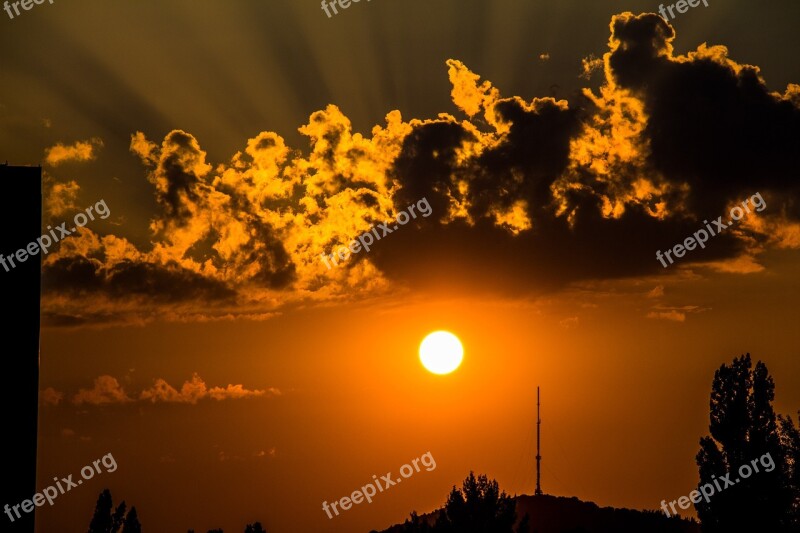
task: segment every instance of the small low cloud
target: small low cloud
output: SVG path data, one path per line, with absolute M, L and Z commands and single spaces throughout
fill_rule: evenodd
M 559 323 L 560 326 L 565 329 L 571 329 L 578 326 L 579 322 L 579 317 L 568 317 L 568 318 L 561 320 Z
M 97 149 L 103 146 L 103 141 L 99 138 L 94 138 L 84 141 L 78 141 L 70 145 L 59 143 L 45 150 L 45 163 L 54 167 L 66 162 L 83 162 L 90 161 L 95 159 Z
M 685 322 L 687 315 L 706 311 L 709 308 L 702 308 L 698 306 L 690 306 L 672 307 L 656 306 L 647 314 L 647 318 L 673 321 L 678 322 Z
M 280 394 L 279 390 L 272 388 L 266 390 L 247 390 L 240 384 L 235 385 L 229 384 L 226 388 L 218 387 L 213 387 L 208 392 L 208 396 L 218 401 L 228 399 L 241 399 L 262 396 L 267 393 L 272 394 Z
M 64 394 L 51 387 L 48 387 L 40 392 L 41 402 L 46 405 L 58 405 L 62 401 Z
M 662 285 L 658 285 L 646 294 L 648 298 L 656 298 L 663 297 L 664 295 L 664 286 Z
M 78 393 L 73 397 L 73 403 L 77 405 L 87 404 L 94 405 L 100 405 L 116 403 L 125 403 L 133 401 L 126 394 L 116 378 L 109 375 L 103 375 L 95 378 L 93 388 L 89 389 L 80 389 Z
M 686 318 L 685 313 L 673 310 L 668 311 L 652 311 L 647 314 L 647 318 L 656 319 L 667 320 L 679 322 L 684 322 Z
M 584 79 L 590 79 L 594 72 L 601 71 L 603 67 L 603 59 L 595 57 L 593 54 L 585 58 L 582 59 L 582 72 L 580 77 Z
M 77 438 L 81 442 L 91 442 L 92 438 L 86 435 L 78 435 L 74 429 L 68 428 L 62 428 L 60 433 L 62 438 L 68 440 Z
M 229 384 L 225 387 L 217 386 L 209 387 L 198 374 L 194 373 L 190 379 L 186 381 L 177 389 L 161 378 L 154 379 L 152 386 L 136 394 L 129 395 L 115 377 L 108 375 L 102 375 L 94 379 L 93 388 L 81 389 L 71 397 L 74 405 L 95 405 L 118 404 L 135 402 L 196 404 L 203 399 L 212 399 L 217 401 L 277 396 L 281 395 L 282 391 L 273 387 L 262 389 L 247 389 L 241 384 Z M 46 405 L 59 405 L 65 394 L 49 387 L 40 392 L 42 403 Z
M 225 451 L 220 448 L 217 452 L 217 458 L 220 462 L 235 461 L 244 461 L 248 459 L 248 456 L 237 455 Z M 276 455 L 276 447 L 272 447 L 265 450 L 259 450 L 252 453 L 252 457 L 259 459 L 274 458 Z M 218 449 L 218 446 L 214 447 Z
M 271 449 L 265 450 L 260 450 L 254 453 L 254 456 L 258 458 L 262 458 L 267 457 L 274 458 L 276 455 L 276 448 L 274 447 L 269 448 Z
M 159 378 L 155 380 L 153 387 L 145 390 L 140 394 L 140 399 L 144 401 L 171 403 L 187 403 L 194 404 L 205 398 L 211 398 L 218 401 L 229 399 L 240 399 L 258 397 L 268 395 L 280 395 L 280 390 L 273 388 L 265 390 L 248 390 L 241 384 L 230 384 L 225 387 L 216 387 L 208 388 L 205 382 L 196 372 L 189 381 L 185 381 L 179 391 L 163 379 Z
M 173 403 L 186 403 L 195 404 L 199 400 L 207 395 L 207 388 L 205 382 L 195 373 L 191 380 L 184 383 L 179 391 L 173 387 L 165 380 L 161 378 L 157 378 L 152 387 L 141 392 L 140 399 L 154 403 L 158 402 Z

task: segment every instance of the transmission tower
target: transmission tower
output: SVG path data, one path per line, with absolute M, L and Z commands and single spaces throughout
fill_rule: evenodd
M 541 423 L 540 414 L 540 395 L 539 388 L 537 385 L 537 444 L 536 467 L 536 484 L 535 495 L 542 495 L 540 469 L 541 465 L 540 442 Z

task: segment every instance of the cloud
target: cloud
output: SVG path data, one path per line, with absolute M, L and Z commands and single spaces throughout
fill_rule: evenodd
M 270 450 L 264 451 L 266 450 L 260 450 L 254 453 L 255 458 L 256 457 L 261 458 L 269 456 L 270 458 L 274 458 L 276 455 L 276 448 L 272 447 L 268 449 Z
M 235 385 L 229 384 L 226 388 L 216 387 L 209 388 L 199 375 L 193 374 L 191 380 L 184 382 L 179 391 L 174 388 L 161 378 L 156 379 L 152 387 L 141 392 L 140 397 L 142 401 L 173 403 L 187 403 L 194 404 L 205 398 L 211 398 L 218 401 L 229 399 L 240 399 L 258 397 L 268 395 L 280 395 L 280 390 L 272 388 L 265 390 L 247 390 L 240 384 Z
M 67 439 L 71 439 L 77 437 L 82 442 L 91 442 L 92 438 L 90 436 L 82 435 L 79 436 L 73 429 L 69 428 L 62 428 L 60 433 L 62 438 Z
M 490 109 L 498 99 L 500 93 L 489 81 L 485 81 L 480 85 L 478 85 L 479 76 L 470 71 L 462 62 L 451 59 L 446 62 L 449 68 L 448 73 L 452 87 L 451 96 L 454 103 L 467 115 L 471 118 L 483 109 Z
M 208 392 L 208 396 L 219 401 L 227 399 L 241 399 L 262 396 L 266 394 L 276 395 L 280 395 L 280 390 L 273 388 L 266 390 L 247 390 L 240 384 L 235 385 L 229 384 L 226 388 L 216 387 L 211 388 Z
M 709 216 L 722 213 L 728 202 L 740 200 L 756 191 L 781 190 L 796 196 L 798 189 L 796 169 L 800 160 L 800 110 L 797 105 L 795 86 L 790 86 L 785 95 L 769 91 L 758 67 L 737 63 L 728 57 L 728 49 L 722 45 L 709 46 L 704 43 L 684 56 L 673 57 L 672 41 L 676 38 L 673 28 L 656 15 L 634 15 L 626 13 L 613 18 L 611 51 L 604 58 L 610 81 L 621 91 L 628 91 L 642 103 L 647 119 L 644 133 L 649 145 L 648 163 L 667 180 L 687 186 L 685 208 Z M 793 218 L 797 218 L 800 208 L 790 197 L 781 200 L 774 198 L 790 211 Z
M 603 67 L 603 60 L 594 56 L 594 54 L 590 54 L 590 55 L 582 60 L 582 73 L 580 77 L 587 80 L 590 79 L 595 72 L 602 71 Z
M 220 462 L 233 461 L 242 461 L 243 459 L 242 457 L 235 455 L 231 455 L 227 453 L 223 450 L 219 450 L 217 457 Z
M 559 325 L 563 328 L 568 330 L 578 326 L 579 324 L 579 317 L 569 317 L 559 321 Z
M 62 293 L 77 295 L 100 291 L 111 298 L 124 296 L 135 299 L 142 298 L 156 302 L 173 303 L 185 300 L 217 302 L 234 301 L 235 291 L 231 289 L 223 282 L 186 268 L 175 262 L 157 263 L 120 257 L 118 261 L 109 261 L 106 250 L 106 263 L 95 258 L 80 256 L 61 256 L 49 263 L 47 270 L 47 283 L 49 287 L 60 286 Z M 105 247 L 113 243 L 105 242 Z
M 65 182 L 58 182 L 46 173 L 43 180 L 43 214 L 45 218 L 51 218 L 59 217 L 65 214 L 78 209 L 76 201 L 80 187 L 76 181 L 72 180 Z
M 702 308 L 698 306 L 666 307 L 668 306 L 655 306 L 646 316 L 651 319 L 666 320 L 680 322 L 685 322 L 688 313 L 689 314 L 700 313 L 708 310 L 708 308 Z
M 261 390 L 257 389 L 251 390 L 246 388 L 241 384 L 230 384 L 225 387 L 214 386 L 209 388 L 206 383 L 196 372 L 191 378 L 183 383 L 179 390 L 170 385 L 167 381 L 161 378 L 154 379 L 152 386 L 131 397 L 125 392 L 117 379 L 109 375 L 102 375 L 96 378 L 92 389 L 80 389 L 72 398 L 72 403 L 76 405 L 87 405 L 124 404 L 139 401 L 154 403 L 184 403 L 193 405 L 204 399 L 212 399 L 217 401 L 278 396 L 282 394 L 280 390 L 272 387 Z M 41 392 L 42 401 L 48 405 L 58 405 L 64 394 L 49 387 Z
M 724 46 L 702 44 L 684 55 L 674 55 L 675 28 L 655 14 L 622 13 L 611 18 L 607 53 L 583 61 L 586 78 L 597 72 L 598 85 L 570 99 L 508 96 L 456 58 L 445 61 L 454 108 L 431 119 L 406 119 L 395 109 L 367 134 L 354 132 L 350 120 L 333 104 L 313 113 L 299 131 L 310 142 L 307 152 L 289 146 L 275 131 L 254 134 L 228 161 L 210 161 L 200 139 L 179 128 L 154 141 L 139 131 L 131 136 L 130 149 L 140 160 L 158 207 L 149 222 L 149 245 L 135 244 L 122 235 L 98 235 L 85 227 L 48 255 L 43 264 L 43 317 L 45 325 L 140 323 L 151 320 L 205 320 L 268 317 L 292 306 L 343 301 L 386 294 L 404 287 L 430 288 L 467 287 L 474 291 L 521 295 L 557 290 L 588 280 L 609 280 L 666 274 L 654 254 L 680 242 L 735 203 L 760 190 L 770 207 L 718 236 L 683 263 L 743 275 L 761 270 L 758 255 L 771 248 L 800 248 L 800 187 L 795 173 L 800 164 L 800 85 L 790 85 L 783 93 L 770 90 L 757 67 L 735 62 Z M 431 217 L 418 218 L 339 267 L 328 270 L 319 259 L 424 197 L 432 208 Z M 655 318 L 678 319 L 684 311 L 652 311 Z M 168 397 L 172 393 L 163 385 L 152 394 Z
M 92 389 L 80 389 L 78 393 L 73 396 L 72 402 L 77 405 L 87 404 L 94 405 L 100 405 L 118 403 L 127 403 L 132 401 L 123 390 L 116 378 L 108 375 L 101 375 L 94 380 L 94 385 Z
M 164 380 L 160 378 L 156 379 L 152 388 L 141 391 L 140 399 L 154 403 L 158 402 L 175 403 L 188 403 L 195 404 L 201 398 L 206 395 L 206 384 L 195 374 L 190 382 L 185 382 L 182 387 L 180 392 L 171 386 Z
M 658 285 L 655 287 L 647 293 L 647 297 L 650 298 L 658 298 L 664 296 L 664 286 L 662 285 Z
M 55 389 L 51 387 L 48 387 L 40 392 L 40 401 L 45 405 L 58 405 L 62 400 L 64 396 L 62 392 L 60 392 Z
M 652 311 L 647 314 L 647 318 L 656 319 L 667 320 L 679 322 L 684 322 L 686 318 L 686 314 L 675 310 L 670 310 L 668 311 Z
M 59 143 L 45 150 L 45 163 L 54 167 L 66 162 L 84 162 L 96 159 L 96 150 L 103 146 L 103 141 L 99 138 L 93 138 L 85 141 L 78 141 L 71 145 L 66 145 Z
M 398 195 L 405 200 L 425 194 L 439 215 L 444 211 L 448 218 L 413 235 L 403 234 L 378 251 L 375 264 L 392 278 L 421 283 L 458 278 L 480 290 L 495 285 L 515 294 L 548 287 L 556 288 L 585 279 L 612 279 L 661 273 L 654 254 L 691 235 L 704 219 L 714 219 L 731 202 L 750 196 L 756 190 L 785 191 L 788 195 L 775 210 L 757 215 L 785 228 L 797 214 L 797 180 L 789 177 L 799 161 L 800 117 L 793 88 L 784 96 L 770 92 L 755 68 L 732 62 L 724 48 L 703 46 L 685 56 L 673 55 L 674 30 L 658 16 L 623 14 L 612 18 L 610 50 L 603 58 L 605 80 L 598 91 L 584 90 L 585 102 L 535 98 L 530 102 L 498 96 L 490 85 L 459 71 L 453 100 L 471 117 L 482 107 L 485 121 L 497 131 L 475 131 L 471 124 L 444 117 L 416 126 L 404 143 L 404 149 L 395 163 Z M 693 263 L 743 263 L 738 258 L 760 252 L 770 236 L 757 230 L 749 236 L 738 230 L 717 236 L 714 243 L 692 257 Z M 519 209 L 526 226 L 503 225 L 500 214 Z M 748 153 L 749 169 L 736 168 L 739 157 L 731 157 L 729 142 Z M 780 150 L 764 143 L 763 131 L 770 131 Z M 714 117 L 721 109 L 728 126 L 719 127 Z M 718 100 L 707 81 L 725 92 Z M 704 158 L 708 148 L 712 151 L 713 165 Z M 734 124 L 745 121 L 744 131 Z M 692 112 L 684 110 L 688 99 Z

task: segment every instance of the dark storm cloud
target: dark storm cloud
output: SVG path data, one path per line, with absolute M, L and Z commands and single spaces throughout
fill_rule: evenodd
M 80 295 L 103 294 L 113 299 L 120 298 L 135 298 L 144 297 L 160 303 L 172 303 L 192 300 L 211 302 L 227 301 L 232 302 L 237 293 L 222 283 L 186 269 L 175 263 L 170 263 L 162 265 L 142 262 L 124 261 L 115 264 L 108 269 L 100 263 L 80 256 L 70 256 L 45 265 L 43 272 L 44 289 L 55 293 Z
M 675 31 L 658 16 L 622 14 L 612 21 L 611 51 L 606 57 L 608 98 L 572 101 L 568 108 L 543 99 L 528 107 L 519 99 L 501 99 L 481 105 L 492 108 L 511 127 L 499 141 L 468 161 L 457 161 L 456 152 L 475 135 L 461 123 L 445 120 L 417 124 L 405 140 L 392 174 L 399 184 L 398 205 L 426 196 L 437 215 L 422 222 L 429 226 L 415 235 L 401 234 L 376 245 L 377 265 L 391 275 L 411 281 L 438 283 L 460 275 L 478 289 L 501 284 L 514 291 L 524 287 L 558 286 L 581 279 L 599 279 L 655 273 L 663 270 L 653 254 L 682 242 L 703 225 L 701 221 L 726 214 L 729 202 L 741 202 L 756 192 L 770 193 L 770 208 L 798 217 L 797 189 L 800 166 L 800 112 L 794 103 L 769 91 L 755 67 L 739 65 L 727 59 L 723 48 L 705 48 L 685 58 L 673 58 L 671 43 Z M 636 98 L 644 105 L 637 153 L 630 163 L 605 176 L 570 159 L 587 139 L 583 127 L 593 128 L 600 115 L 611 110 L 615 98 Z M 710 261 L 736 257 L 745 251 L 748 243 L 731 233 L 717 236 L 711 246 L 692 253 L 692 261 Z M 523 199 L 531 227 L 514 235 L 491 221 L 494 214 L 507 209 Z M 464 199 L 475 226 L 458 221 L 440 222 L 452 198 L 459 198 L 459 181 L 468 186 Z M 650 176 L 659 193 L 641 203 L 631 202 L 631 188 L 639 178 Z M 626 206 L 622 215 L 610 216 L 603 212 L 602 197 Z M 635 130 L 637 118 L 621 115 L 608 121 L 612 127 L 627 120 Z M 663 217 L 654 216 L 652 206 L 661 201 L 669 208 Z M 558 203 L 552 188 L 567 175 L 567 186 L 561 189 Z
M 652 14 L 638 17 L 620 16 L 615 19 L 612 38 L 620 44 L 611 54 L 609 62 L 614 80 L 623 88 L 632 90 L 644 103 L 648 119 L 646 131 L 652 151 L 649 159 L 655 167 L 671 180 L 688 182 L 691 188 L 690 207 L 698 213 L 721 213 L 725 202 L 738 200 L 755 191 L 773 190 L 797 196 L 800 173 L 800 109 L 793 103 L 770 92 L 761 78 L 757 67 L 737 64 L 727 59 L 727 51 L 720 47 L 707 48 L 687 61 L 672 61 L 670 41 L 674 38 L 674 31 L 662 18 Z M 800 216 L 800 205 L 796 202 L 788 202 L 793 218 Z
M 308 154 L 287 146 L 282 136 L 265 130 L 226 163 L 212 165 L 193 134 L 174 129 L 158 145 L 137 131 L 130 146 L 145 165 L 161 211 L 151 220 L 152 249 L 141 250 L 122 237 L 81 232 L 45 260 L 46 315 L 64 326 L 88 316 L 113 317 L 115 302 L 134 300 L 134 304 L 116 310 L 117 315 L 177 316 L 181 319 L 214 319 L 214 315 L 265 317 L 291 303 L 359 298 L 394 288 L 393 282 L 517 294 L 556 289 L 577 281 L 649 275 L 665 271 L 655 252 L 670 249 L 737 204 L 760 192 L 768 205 L 692 252 L 679 265 L 702 263 L 734 273 L 758 270 L 754 257 L 769 246 L 800 248 L 797 171 L 800 167 L 800 87 L 792 85 L 781 95 L 770 91 L 755 67 L 734 63 L 723 46 L 702 46 L 684 56 L 673 55 L 674 29 L 657 16 L 625 13 L 612 18 L 609 51 L 603 56 L 603 84 L 570 99 L 506 97 L 456 59 L 447 61 L 453 102 L 464 114 L 461 119 L 442 112 L 436 119 L 404 121 L 399 111 L 392 111 L 370 137 L 354 132 L 350 121 L 334 104 L 314 113 L 298 131 L 311 141 Z M 430 203 L 431 216 L 418 217 L 335 269 L 327 270 L 321 258 L 423 199 Z M 106 303 L 87 308 L 81 297 Z

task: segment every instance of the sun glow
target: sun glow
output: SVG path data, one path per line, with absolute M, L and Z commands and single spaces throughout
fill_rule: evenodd
M 420 345 L 419 350 L 419 354 L 420 360 L 425 368 L 431 372 L 437 374 L 447 374 L 452 372 L 460 366 L 463 358 L 463 348 L 459 339 L 451 333 L 446 331 L 436 331 L 426 336 Z

